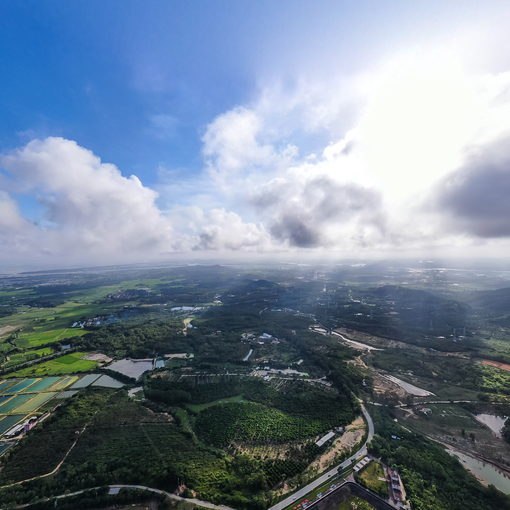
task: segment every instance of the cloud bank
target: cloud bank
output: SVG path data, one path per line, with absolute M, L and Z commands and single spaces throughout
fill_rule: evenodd
M 262 88 L 253 102 L 238 105 L 212 119 L 202 134 L 203 171 L 181 183 L 179 175 L 168 172 L 165 183 L 152 190 L 133 175 L 127 177 L 115 165 L 102 162 L 98 156 L 74 141 L 55 137 L 37 139 L 0 157 L 0 262 L 18 260 L 35 265 L 151 261 L 189 253 L 273 252 L 358 255 L 426 250 L 506 242 L 510 237 L 510 73 L 475 75 L 466 73 L 447 59 L 402 57 L 370 75 L 320 83 L 301 81 L 288 88 L 280 85 Z M 172 136 L 175 120 L 163 114 L 151 117 L 151 126 L 163 138 Z M 37 221 L 30 221 L 24 196 L 38 210 Z M 186 200 L 167 193 L 185 188 Z

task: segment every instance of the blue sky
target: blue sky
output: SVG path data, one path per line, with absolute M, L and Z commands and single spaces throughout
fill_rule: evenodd
M 440 7 L 444 2 L 277 2 L 222 1 L 212 2 L 100 1 L 88 0 L 71 2 L 23 1 L 1 2 L 0 58 L 2 63 L 2 79 L 0 140 L 2 147 L 16 147 L 24 137 L 55 135 L 73 139 L 128 172 L 136 172 L 149 186 L 155 182 L 157 165 L 201 169 L 200 136 L 206 126 L 216 115 L 252 98 L 262 80 L 294 80 L 306 73 L 328 74 L 330 65 L 349 74 L 379 59 L 413 32 L 413 39 L 446 22 L 442 18 L 451 11 L 462 18 L 468 10 L 465 3 L 445 9 Z M 175 119 L 175 126 L 166 135 L 154 136 L 150 120 L 154 115 L 165 115 Z
M 288 225 L 295 224 L 305 234 L 313 218 L 290 218 L 286 208 L 264 209 L 253 192 L 271 182 L 298 178 L 289 176 L 290 170 L 317 158 L 328 145 L 340 141 L 363 124 L 364 113 L 378 93 L 371 90 L 372 84 L 384 79 L 393 59 L 432 61 L 441 46 L 452 48 L 452 62 L 461 62 L 463 76 L 503 75 L 508 68 L 508 51 L 504 46 L 509 9 L 504 2 L 428 2 L 196 1 L 5 1 L 0 4 L 0 60 L 2 71 L 0 89 L 0 152 L 7 155 L 24 147 L 33 140 L 54 137 L 71 142 L 118 168 L 124 179 L 135 173 L 145 188 L 158 193 L 153 202 L 158 214 L 173 222 L 172 247 L 158 252 L 159 256 L 181 250 L 238 250 L 229 243 L 204 244 L 204 239 L 224 236 L 221 225 L 206 223 L 223 209 L 222 222 L 231 223 L 233 214 L 240 218 L 239 230 L 246 222 L 250 249 L 260 250 L 289 248 L 329 248 L 330 236 L 315 232 L 293 238 Z M 62 197 L 62 188 L 48 185 L 46 173 L 38 187 L 17 174 L 13 163 L 0 166 L 11 183 L 0 183 L 8 209 L 38 226 L 40 236 L 47 238 L 72 227 L 60 224 L 49 203 Z M 176 216 L 189 226 L 197 239 L 180 244 L 175 228 Z M 347 184 L 368 187 L 370 197 L 376 182 L 356 178 Z M 247 153 L 247 161 L 231 163 L 234 151 Z M 232 133 L 225 135 L 229 128 L 243 134 L 237 141 Z M 346 213 L 340 213 L 337 221 L 346 222 Z M 249 182 L 249 189 L 242 189 L 241 182 Z M 13 220 L 17 233 L 22 225 Z M 276 186 L 264 191 L 268 197 Z M 234 189 L 225 191 L 227 181 Z M 117 259 L 112 252 L 104 258 Z

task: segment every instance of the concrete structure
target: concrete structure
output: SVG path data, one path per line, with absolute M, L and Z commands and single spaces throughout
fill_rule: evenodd
M 320 447 L 326 443 L 328 441 L 335 436 L 335 432 L 328 432 L 328 433 L 318 440 L 315 444 Z

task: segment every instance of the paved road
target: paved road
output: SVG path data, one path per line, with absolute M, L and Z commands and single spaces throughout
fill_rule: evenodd
M 122 489 L 122 488 L 143 490 L 157 494 L 165 495 L 168 498 L 181 501 L 186 501 L 190 503 L 214 510 L 236 510 L 232 508 L 224 505 L 216 505 L 212 503 L 192 498 L 184 498 L 174 494 L 158 489 L 145 486 L 135 485 L 107 485 L 111 489 Z M 37 503 L 67 498 L 105 487 L 105 486 L 101 487 L 97 487 L 80 490 L 75 492 L 51 497 L 38 500 Z M 20 505 L 15 508 L 19 509 L 29 507 L 35 503 L 29 503 L 31 504 Z
M 277 503 L 267 510 L 281 510 L 294 503 L 301 500 L 310 492 L 337 474 L 339 470 L 348 467 L 354 459 L 361 458 L 367 454 L 367 443 L 372 440 L 374 433 L 374 427 L 373 422 L 369 414 L 362 403 L 361 405 L 361 409 L 368 425 L 368 433 L 366 441 L 357 452 L 345 460 L 341 463 L 311 482 L 307 485 L 295 492 L 285 499 Z

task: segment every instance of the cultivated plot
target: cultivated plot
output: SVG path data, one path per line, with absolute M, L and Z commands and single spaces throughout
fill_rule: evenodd
M 38 364 L 18 371 L 13 374 L 15 376 L 27 377 L 34 376 L 48 376 L 82 372 L 90 371 L 97 367 L 98 362 L 82 359 L 85 354 L 84 352 L 75 352 L 44 362 Z
M 14 412 L 20 406 L 32 398 L 34 396 L 31 394 L 19 394 L 4 402 L 0 406 L 0 414 L 8 414 Z
M 61 379 L 62 378 L 56 377 L 47 377 L 32 385 L 28 390 L 28 391 L 33 392 L 39 392 L 44 391 L 48 389 L 55 383 Z
M 25 418 L 25 415 L 9 415 L 11 416 L 6 416 L 1 419 L 0 422 L 0 435 L 5 433 L 23 419 Z
M 32 394 L 31 396 L 32 398 L 20 405 L 16 408 L 16 412 L 19 413 L 27 414 L 35 411 L 45 403 L 52 399 L 56 394 L 55 392 L 44 392 L 46 393 Z
M 30 378 L 32 379 L 28 379 L 22 380 L 12 386 L 5 391 L 3 392 L 6 393 L 13 394 L 21 392 L 26 389 L 33 384 L 39 380 L 35 378 Z
M 8 381 L 4 381 L 0 382 L 0 393 L 4 393 L 6 391 L 16 383 L 18 382 L 15 380 L 6 380 Z

